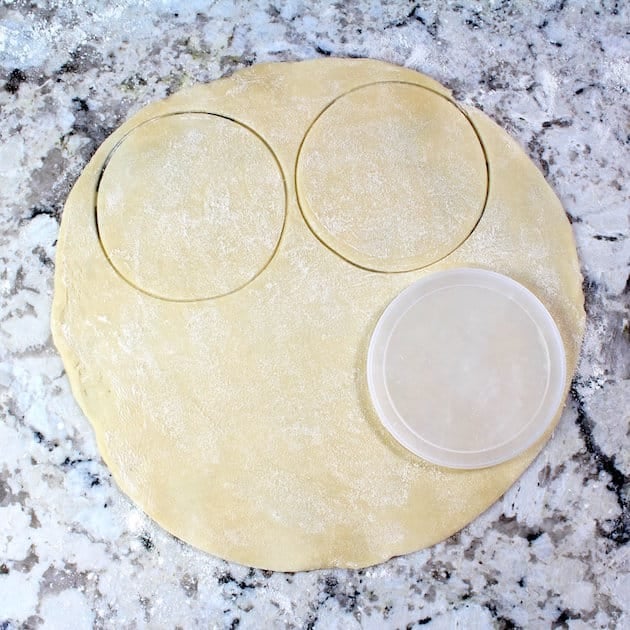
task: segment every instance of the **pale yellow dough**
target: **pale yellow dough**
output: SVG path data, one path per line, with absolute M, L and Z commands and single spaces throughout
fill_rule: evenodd
M 93 425 L 102 454 L 121 489 L 161 525 L 180 538 L 215 555 L 248 565 L 281 570 L 365 566 L 436 543 L 463 527 L 494 502 L 515 481 L 542 447 L 545 439 L 514 460 L 484 470 L 448 470 L 428 464 L 401 447 L 381 426 L 368 397 L 365 379 L 366 350 L 374 325 L 388 303 L 413 281 L 432 271 L 459 266 L 479 266 L 509 275 L 533 291 L 552 314 L 561 331 L 567 353 L 567 388 L 575 367 L 584 324 L 581 278 L 571 229 L 561 205 L 537 169 L 512 139 L 478 110 L 457 108 L 446 89 L 422 74 L 376 61 L 327 59 L 300 63 L 259 65 L 208 85 L 201 85 L 144 108 L 106 140 L 78 180 L 65 205 L 57 254 L 52 329 L 76 398 Z

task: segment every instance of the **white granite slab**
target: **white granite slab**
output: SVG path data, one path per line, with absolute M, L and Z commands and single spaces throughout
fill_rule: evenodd
M 6 2 L 0 8 L 0 628 L 418 628 L 630 628 L 630 518 L 628 502 L 630 393 L 630 302 L 629 171 L 630 3 L 618 1 L 372 2 L 256 2 L 148 0 Z M 69 189 L 101 141 L 133 111 L 186 85 L 211 80 L 258 61 L 310 59 L 319 55 L 375 57 L 426 72 L 453 89 L 458 99 L 481 108 L 521 142 L 563 201 L 573 226 L 585 278 L 588 324 L 583 356 L 567 408 L 556 434 L 521 480 L 496 504 L 463 531 L 435 547 L 361 571 L 330 570 L 296 574 L 270 573 L 231 565 L 186 546 L 156 526 L 119 492 L 99 457 L 89 423 L 75 405 L 49 330 L 55 246 L 62 206 Z

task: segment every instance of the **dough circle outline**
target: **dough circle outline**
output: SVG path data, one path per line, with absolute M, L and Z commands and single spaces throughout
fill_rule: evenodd
M 288 187 L 285 173 L 277 155 L 267 140 L 252 127 L 230 116 L 202 110 L 179 110 L 153 116 L 139 123 L 125 133 L 116 143 L 106 157 L 98 173 L 93 202 L 94 224 L 100 249 L 111 268 L 125 282 L 134 289 L 152 298 L 168 302 L 179 303 L 188 303 L 203 302 L 229 296 L 243 289 L 261 275 L 271 263 L 278 251 L 286 228 L 288 209 Z M 183 298 L 170 297 L 144 288 L 127 276 L 114 262 L 103 240 L 101 227 L 99 221 L 98 200 L 102 182 L 107 168 L 117 151 L 132 134 L 142 128 L 157 121 L 184 115 L 201 115 L 226 121 L 234 124 L 248 132 L 261 143 L 269 153 L 278 170 L 282 185 L 283 202 L 282 211 L 282 220 L 275 244 L 265 262 L 248 278 L 233 288 L 219 293 L 201 297 Z
M 351 265 L 374 273 L 404 273 L 424 269 L 447 258 L 467 241 L 477 228 L 484 214 L 490 192 L 490 175 L 488 155 L 480 134 L 471 118 L 461 105 L 446 95 L 423 84 L 402 80 L 384 80 L 362 84 L 340 94 L 327 104 L 313 119 L 301 140 L 294 165 L 294 186 L 300 212 L 309 229 L 322 245 Z M 356 256 L 346 252 L 350 247 L 343 244 L 342 240 L 330 235 L 304 197 L 301 193 L 300 178 L 300 161 L 303 156 L 304 147 L 311 132 L 326 113 L 341 100 L 357 92 L 373 87 L 395 85 L 422 89 L 441 99 L 447 104 L 452 106 L 461 114 L 477 140 L 482 155 L 485 174 L 485 189 L 480 208 L 473 224 L 466 234 L 452 246 L 438 256 L 426 262 L 416 262 L 420 255 L 416 254 L 408 264 L 398 263 L 388 267 L 387 258 L 383 259 L 383 264 L 376 264 L 371 256 L 360 253 Z

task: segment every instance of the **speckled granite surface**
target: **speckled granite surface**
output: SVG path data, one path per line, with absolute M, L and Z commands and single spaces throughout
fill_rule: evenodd
M 178 2 L 174 0 L 103 3 L 87 0 L 80 2 L 3 2 L 0 18 L 0 628 L 292 628 L 519 627 L 630 628 L 630 519 L 628 506 L 630 383 L 629 97 L 630 67 L 629 4 L 621 2 L 365 2 Z M 557 191 L 572 221 L 585 278 L 588 324 L 581 365 L 564 415 L 554 437 L 520 481 L 502 499 L 461 533 L 430 549 L 365 570 L 277 574 L 231 565 L 185 546 L 153 524 L 118 491 L 98 455 L 90 426 L 72 399 L 62 365 L 52 345 L 49 324 L 56 237 L 64 198 L 96 147 L 122 120 L 146 104 L 191 83 L 210 80 L 257 61 L 301 59 L 327 55 L 376 57 L 426 72 L 453 89 L 458 99 L 480 107 L 520 141 Z

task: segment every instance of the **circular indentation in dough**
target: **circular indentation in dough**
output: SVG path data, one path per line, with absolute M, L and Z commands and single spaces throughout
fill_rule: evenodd
M 408 271 L 429 265 L 451 253 L 472 233 L 482 214 L 488 190 L 488 174 L 484 150 L 473 126 L 465 114 L 449 99 L 425 87 L 405 82 L 381 82 L 360 87 L 336 99 L 318 116 L 303 140 L 296 165 L 296 188 L 301 209 L 310 228 L 321 241 L 348 261 L 370 270 L 388 272 Z
M 432 274 L 413 284 L 394 299 L 377 324 L 368 352 L 368 382 L 374 404 L 383 423 L 399 442 L 418 455 L 436 464 L 459 468 L 479 468 L 499 463 L 515 456 L 533 444 L 546 430 L 556 414 L 562 399 L 566 375 L 565 356 L 560 334 L 551 316 L 539 300 L 524 287 L 506 276 L 485 270 L 464 268 Z
M 284 224 L 286 199 L 283 175 L 274 154 L 262 138 L 247 127 L 233 120 L 214 114 L 192 112 L 173 114 L 152 119 L 139 125 L 126 135 L 109 156 L 98 187 L 96 219 L 103 250 L 116 271 L 134 287 L 155 297 L 179 301 L 192 301 L 224 295 L 243 287 L 260 273 L 270 261 L 278 245 Z

